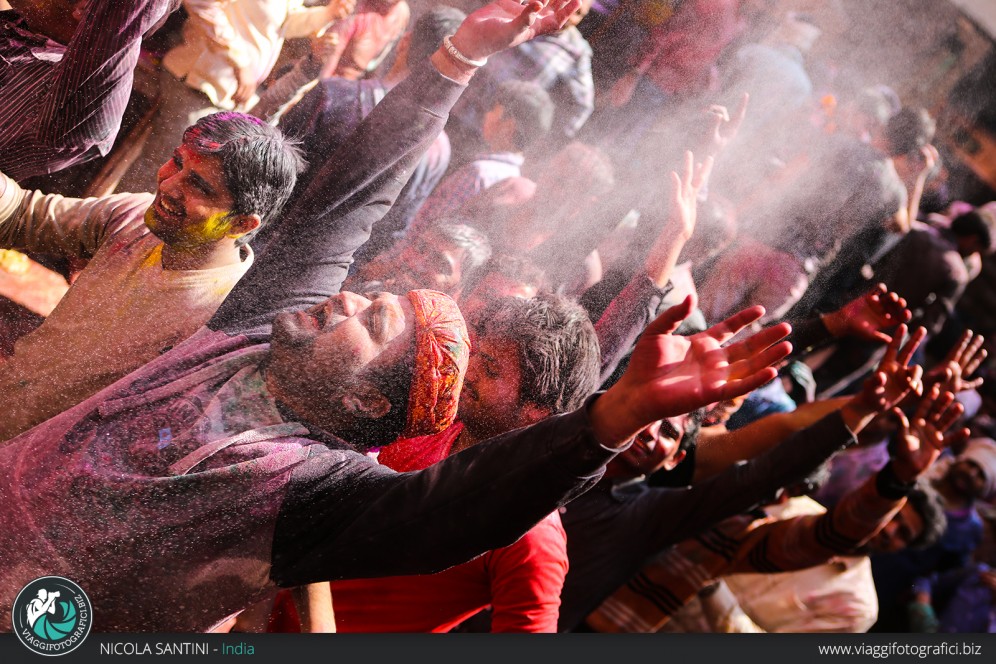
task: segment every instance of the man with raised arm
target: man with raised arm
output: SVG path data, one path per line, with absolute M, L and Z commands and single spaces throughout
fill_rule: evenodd
M 298 158 L 277 131 L 254 118 L 233 113 L 209 115 L 186 131 L 184 142 L 161 170 L 158 194 L 125 194 L 99 199 L 70 199 L 23 190 L 10 180 L 0 177 L 0 245 L 91 258 L 90 266 L 46 323 L 16 349 L 15 359 L 0 370 L 0 396 L 17 396 L 16 407 L 0 423 L 0 440 L 8 439 L 76 404 L 188 337 L 209 319 L 211 329 L 251 333 L 265 339 L 276 313 L 319 303 L 337 292 L 354 253 L 399 195 L 408 174 L 437 137 L 447 113 L 477 68 L 440 49 L 388 94 L 326 163 L 313 165 L 317 172 L 306 191 L 276 219 L 294 184 Z M 530 13 L 511 0 L 494 3 L 451 38 L 473 57 L 460 56 L 469 63 L 557 27 L 559 14 L 539 3 Z M 211 316 L 243 272 L 249 283 L 231 294 L 227 305 Z M 257 270 L 251 267 L 253 254 L 244 243 L 261 229 L 252 245 L 262 259 Z M 277 221 L 268 235 L 264 221 Z M 211 270 L 225 265 L 223 276 Z
M 205 330 L 78 405 L 12 440 L 0 453 L 0 623 L 25 582 L 44 574 L 61 573 L 78 581 L 101 608 L 98 630 L 205 630 L 282 586 L 295 586 L 336 578 L 435 571 L 511 542 L 553 510 L 597 481 L 605 462 L 648 422 L 750 391 L 775 376 L 769 365 L 788 354 L 787 326 L 776 326 L 725 348 L 721 345 L 763 313 L 747 310 L 706 334 L 688 339 L 673 336 L 674 316 L 664 316 L 648 329 L 637 351 L 644 360 L 609 392 L 577 410 L 457 454 L 425 472 L 397 474 L 348 449 L 343 441 L 381 445 L 398 436 L 432 433 L 451 423 L 469 348 L 462 318 L 450 299 L 432 291 L 414 291 L 405 296 L 340 294 L 305 310 L 281 313 L 273 322 L 272 343 L 263 343 L 271 326 L 247 336 L 245 323 Z M 466 80 L 474 66 L 465 64 L 543 30 L 556 29 L 576 8 L 577 0 L 554 0 L 550 6 L 499 1 L 472 14 L 433 59 L 436 71 Z

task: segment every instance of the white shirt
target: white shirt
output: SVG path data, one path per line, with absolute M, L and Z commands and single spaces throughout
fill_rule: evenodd
M 327 6 L 305 8 L 302 0 L 183 0 L 190 18 L 184 26 L 182 43 L 167 53 L 163 61 L 164 67 L 177 78 L 185 80 L 188 86 L 204 93 L 217 108 L 235 109 L 232 97 L 239 87 L 235 68 L 248 69 L 255 74 L 255 84 L 261 83 L 269 74 L 286 38 L 314 36 L 330 24 Z M 247 103 L 248 108 L 254 103 L 254 99 Z
M 155 197 L 151 194 L 121 194 L 103 198 L 77 199 L 25 190 L 0 173 L 0 246 L 68 256 L 93 257 L 84 271 L 41 326 L 16 342 L 13 356 L 0 364 L 0 403 L 4 404 L 0 425 L 0 441 L 4 441 L 82 401 L 123 376 L 158 356 L 162 351 L 186 339 L 205 324 L 252 263 L 254 255 L 247 246 L 241 263 L 204 270 L 164 270 L 161 263 L 162 242 L 148 231 L 143 216 Z

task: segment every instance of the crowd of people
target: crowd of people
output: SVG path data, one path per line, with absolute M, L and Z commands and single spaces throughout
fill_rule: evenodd
M 39 315 L 5 299 L 0 344 L 0 628 L 6 630 L 17 593 L 38 576 L 64 575 L 90 595 L 97 631 L 510 632 L 733 632 L 996 631 L 996 395 L 986 381 L 996 324 L 974 306 L 991 292 L 985 267 L 996 247 L 996 202 L 962 200 L 945 182 L 934 117 L 882 83 L 824 66 L 809 54 L 822 33 L 817 19 L 776 2 L 737 0 L 440 0 L 8 0 L 0 14 L 0 271 L 32 266 L 68 279 L 56 305 Z

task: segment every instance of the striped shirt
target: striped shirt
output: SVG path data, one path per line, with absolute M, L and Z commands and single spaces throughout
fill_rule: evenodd
M 893 500 L 879 495 L 874 475 L 825 514 L 813 514 L 778 520 L 763 514 L 751 513 L 728 518 L 697 536 L 682 542 L 650 562 L 624 586 L 603 602 L 588 618 L 588 625 L 598 632 L 656 632 L 704 586 L 719 576 L 738 573 L 758 573 L 771 574 L 804 569 L 825 563 L 836 556 L 852 553 L 885 526 L 905 503 L 905 499 Z
M 30 30 L 24 20 L 14 11 L 0 12 L 0 170 L 16 180 L 57 171 L 107 153 L 115 140 L 131 92 L 134 70 L 139 57 L 142 36 L 175 6 L 174 0 L 93 0 L 67 47 Z

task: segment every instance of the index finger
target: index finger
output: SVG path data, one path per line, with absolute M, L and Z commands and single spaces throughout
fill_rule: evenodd
M 921 326 L 916 329 L 908 341 L 899 352 L 896 359 L 903 366 L 907 366 L 918 347 L 926 335 L 926 329 Z
M 736 313 L 723 321 L 709 328 L 702 333 L 711 337 L 720 343 L 724 343 L 740 332 L 744 328 L 761 318 L 765 314 L 765 309 L 761 306 L 754 306 Z
M 894 334 L 892 339 L 886 347 L 880 366 L 890 363 L 895 362 L 899 351 L 900 346 L 907 332 L 907 328 L 905 324 L 900 324 Z

